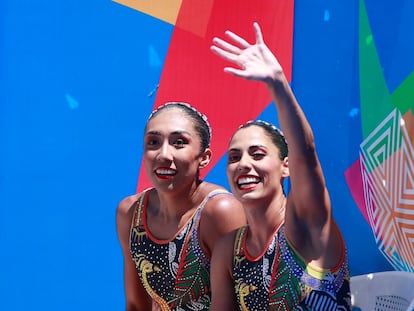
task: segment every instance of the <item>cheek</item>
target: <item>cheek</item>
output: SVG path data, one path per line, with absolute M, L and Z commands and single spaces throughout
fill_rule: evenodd
M 180 153 L 176 153 L 173 158 L 173 162 L 174 162 L 176 166 L 179 166 L 183 168 L 189 168 L 194 167 L 198 168 L 200 161 L 200 157 L 196 154 Z
M 273 181 L 280 180 L 282 176 L 282 168 L 280 165 L 276 165 L 273 163 L 270 164 L 264 167 L 263 168 L 263 175 L 264 173 L 267 177 L 269 179 Z
M 157 154 L 155 151 L 151 150 L 144 150 L 143 155 L 142 155 L 144 163 L 147 162 L 153 161 L 156 158 Z
M 226 175 L 229 177 L 227 178 L 231 178 L 234 174 L 236 167 L 236 165 L 234 164 L 227 164 L 226 167 Z
M 235 184 L 234 179 L 235 171 L 234 173 L 234 168 L 230 166 L 227 166 L 226 171 L 227 181 L 229 186 L 232 193 L 236 193 L 237 191 L 237 186 Z
M 144 162 L 150 161 L 149 160 L 152 156 L 151 157 L 151 152 L 144 150 L 143 155 L 142 153 L 142 158 Z
M 226 167 L 226 175 L 228 183 L 232 190 L 232 192 L 234 192 L 235 182 L 234 183 L 235 175 L 237 174 L 236 170 L 237 168 L 235 164 L 228 164 Z

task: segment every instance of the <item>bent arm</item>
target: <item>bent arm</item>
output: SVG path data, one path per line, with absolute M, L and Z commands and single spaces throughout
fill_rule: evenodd
M 211 273 L 212 303 L 210 309 L 212 311 L 221 311 L 225 310 L 227 311 L 238 310 L 238 305 L 234 287 L 234 281 L 232 275 L 232 268 L 231 264 L 233 261 L 233 246 L 236 233 L 232 232 L 220 238 L 213 252 L 211 264 Z
M 222 193 L 224 194 L 219 194 L 209 199 L 203 211 L 200 223 L 200 237 L 202 246 L 208 256 L 210 256 L 215 246 L 216 241 L 222 236 L 244 225 L 246 222 L 244 211 L 240 202 L 230 193 Z
M 135 204 L 136 200 L 136 196 L 132 196 L 121 201 L 117 208 L 116 217 L 116 227 L 124 258 L 124 286 L 126 302 L 126 311 L 150 311 L 152 302 L 150 297 L 144 288 L 138 276 L 134 261 L 132 260 L 130 252 L 129 239 Z

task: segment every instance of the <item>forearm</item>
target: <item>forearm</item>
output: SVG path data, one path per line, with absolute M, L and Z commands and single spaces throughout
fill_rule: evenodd
M 268 88 L 272 96 L 277 112 L 280 126 L 289 144 L 289 158 L 290 160 L 297 156 L 297 157 L 310 159 L 315 152 L 315 145 L 313 133 L 309 123 L 290 86 L 283 73 L 279 73 L 277 77 L 266 82 Z

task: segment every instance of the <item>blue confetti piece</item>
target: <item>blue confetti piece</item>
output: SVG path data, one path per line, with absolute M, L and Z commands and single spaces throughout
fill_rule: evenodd
M 159 56 L 155 48 L 151 45 L 148 48 L 149 58 L 149 62 L 150 66 L 155 67 L 160 67 L 161 65 L 161 61 Z
M 327 22 L 330 20 L 330 14 L 329 10 L 326 9 L 324 12 L 324 21 Z
M 352 117 L 356 117 L 359 113 L 359 109 L 357 108 L 353 108 L 349 113 L 349 117 L 354 118 Z
M 159 84 L 158 84 L 152 89 L 154 90 L 150 90 L 152 91 L 146 96 L 150 97 L 154 95 L 157 90 L 159 86 Z
M 77 102 L 72 96 L 68 95 L 70 94 L 65 94 L 65 97 L 70 109 L 72 109 L 73 110 L 78 108 L 79 106 L 78 100 Z

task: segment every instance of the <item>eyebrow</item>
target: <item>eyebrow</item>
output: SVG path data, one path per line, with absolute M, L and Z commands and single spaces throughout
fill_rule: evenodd
M 264 145 L 251 145 L 253 146 L 249 146 L 248 150 L 249 150 L 250 153 L 252 150 L 259 149 L 264 149 L 268 150 L 268 148 Z M 230 152 L 240 151 L 240 149 L 238 148 L 232 148 L 227 151 Z
M 269 149 L 264 145 L 253 145 L 249 147 L 249 150 L 254 149 L 262 148 L 263 149 Z
M 160 136 L 161 134 L 161 132 L 157 131 L 149 131 L 144 134 L 146 135 L 156 135 Z
M 193 135 L 190 132 L 186 131 L 182 130 L 184 131 L 175 131 L 171 132 L 171 135 L 180 135 L 185 134 L 191 136 Z M 161 136 L 162 134 L 162 132 L 154 130 L 153 131 L 149 131 L 144 135 L 154 135 Z
M 237 148 L 231 148 L 233 149 L 229 149 L 228 152 L 232 152 L 239 151 L 241 150 Z

